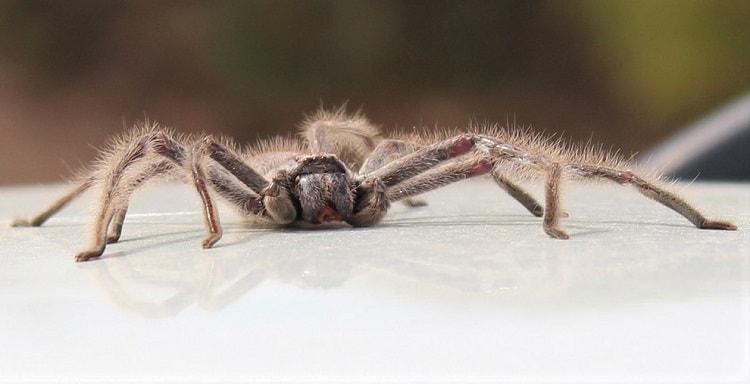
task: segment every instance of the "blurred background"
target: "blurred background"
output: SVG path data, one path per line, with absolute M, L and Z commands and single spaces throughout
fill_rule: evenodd
M 146 117 L 186 132 L 221 132 L 247 143 L 260 138 L 297 131 L 298 122 L 321 105 L 332 107 L 347 102 L 350 110 L 360 108 L 385 130 L 425 126 L 465 126 L 470 120 L 517 124 L 579 140 L 590 140 L 620 149 L 626 155 L 645 150 L 687 124 L 750 90 L 750 1 L 706 1 L 363 1 L 14 1 L 0 0 L 0 181 L 2 185 L 63 180 L 75 168 L 90 161 L 105 138 Z

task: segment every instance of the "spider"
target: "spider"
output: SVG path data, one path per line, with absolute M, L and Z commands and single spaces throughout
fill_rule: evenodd
M 303 223 L 345 222 L 354 227 L 372 226 L 380 222 L 393 202 L 401 201 L 411 206 L 426 204 L 416 196 L 467 178 L 490 174 L 497 185 L 535 216 L 542 217 L 543 232 L 555 239 L 569 239 L 568 234 L 560 227 L 560 219 L 568 215 L 560 208 L 560 185 L 564 179 L 604 179 L 635 187 L 640 193 L 672 209 L 701 229 L 736 230 L 730 221 L 710 220 L 677 195 L 661 186 L 658 175 L 638 176 L 624 158 L 596 147 L 576 145 L 544 137 L 527 130 L 511 130 L 492 125 L 474 127 L 467 133 L 434 132 L 421 135 L 406 135 L 383 138 L 376 127 L 360 113 L 348 114 L 343 107 L 332 111 L 320 110 L 302 122 L 301 137 L 275 138 L 242 150 L 228 139 L 183 136 L 147 121 L 109 143 L 93 167 L 83 173 L 74 189 L 31 219 L 15 218 L 12 226 L 39 226 L 87 189 L 96 188 L 99 194 L 90 247 L 74 256 L 77 262 L 100 258 L 108 244 L 117 242 L 121 235 L 130 197 L 133 191 L 155 176 L 176 175 L 194 186 L 202 202 L 202 211 L 207 235 L 202 242 L 202 248 L 210 248 L 222 237 L 222 230 L 214 197 L 220 197 L 253 222 L 281 226 Z M 516 183 L 533 178 L 545 179 L 545 202 L 544 207 Z

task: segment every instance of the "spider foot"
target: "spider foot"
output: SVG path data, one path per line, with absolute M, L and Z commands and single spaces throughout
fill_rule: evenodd
M 103 254 L 104 249 L 93 249 L 95 250 L 91 250 L 78 253 L 75 257 L 75 261 L 78 262 L 83 262 L 98 258 Z
M 713 220 L 707 220 L 701 223 L 699 228 L 702 229 L 728 230 L 737 230 L 737 226 L 732 223 L 727 221 Z
M 545 225 L 544 228 L 545 233 L 549 235 L 551 237 L 557 239 L 565 240 L 569 239 L 569 235 L 564 231 L 560 229 Z
M 202 248 L 207 249 L 213 247 L 214 244 L 219 241 L 223 234 L 219 233 L 211 233 L 213 234 L 209 234 L 203 241 L 202 244 Z
M 106 239 L 107 244 L 110 244 L 118 242 L 120 238 L 120 234 L 110 234 L 112 235 L 108 235 Z
M 428 204 L 424 199 L 414 198 L 406 198 L 402 200 L 403 204 L 409 207 L 420 207 L 428 205 Z
M 536 204 L 528 210 L 536 217 L 543 217 L 544 213 L 544 208 L 540 205 Z M 564 216 L 560 215 L 563 217 L 566 217 Z
M 25 218 L 18 217 L 13 219 L 11 223 L 11 227 L 28 227 L 35 226 L 29 220 Z

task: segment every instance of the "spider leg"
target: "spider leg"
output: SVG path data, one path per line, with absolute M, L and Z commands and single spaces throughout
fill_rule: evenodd
M 482 137 L 477 135 L 465 134 L 424 147 L 420 148 L 396 142 L 383 142 L 373 153 L 365 164 L 363 173 L 366 177 L 381 179 L 387 187 L 396 185 L 403 181 L 428 170 L 445 161 L 467 154 L 477 147 L 477 143 L 481 141 Z M 504 177 L 497 171 L 493 170 L 492 175 L 496 183 L 512 197 L 520 203 L 530 212 L 536 216 L 541 216 L 544 209 L 533 197 L 508 179 Z M 403 156 L 388 162 L 389 158 L 389 151 Z M 381 147 L 385 147 L 381 153 L 377 153 Z
M 106 239 L 107 244 L 110 244 L 118 242 L 121 236 L 125 217 L 127 213 L 128 206 L 126 203 L 123 207 L 115 209 L 115 211 L 111 219 L 108 229 Z
M 470 152 L 474 146 L 474 135 L 466 134 L 442 141 L 419 149 L 387 163 L 369 173 L 364 175 L 366 179 L 380 179 L 386 187 L 391 187 L 435 167 L 444 161 L 452 159 Z
M 567 233 L 559 228 L 559 220 L 567 214 L 560 209 L 560 186 L 563 174 L 570 172 L 588 178 L 598 177 L 612 180 L 622 184 L 633 184 L 642 194 L 672 209 L 688 219 L 698 228 L 732 230 L 737 228 L 733 223 L 719 220 L 709 220 L 680 197 L 653 184 L 627 170 L 621 170 L 594 165 L 554 162 L 540 155 L 536 155 L 520 148 L 487 136 L 471 134 L 464 134 L 420 149 L 391 162 L 365 176 L 365 181 L 379 180 L 385 186 L 387 201 L 394 201 L 427 191 L 467 177 L 472 177 L 488 172 L 493 166 L 502 162 L 511 162 L 546 174 L 545 204 L 543 226 L 546 233 L 553 238 L 568 239 Z M 467 160 L 451 160 L 473 151 L 478 157 Z M 519 201 L 524 202 L 524 195 L 515 195 Z M 533 203 L 529 203 L 526 207 L 533 212 Z M 498 185 L 503 187 L 502 177 Z M 444 162 L 448 164 L 438 166 Z
M 327 111 L 321 110 L 306 119 L 302 124 L 301 135 L 306 139 L 311 154 L 334 154 L 352 168 L 359 168 L 367 155 L 376 147 L 379 131 L 369 120 L 360 113 L 347 114 L 344 106 L 335 111 Z
M 364 169 L 373 171 L 367 173 L 363 173 L 356 191 L 354 215 L 346 221 L 355 226 L 372 226 L 382 219 L 390 206 L 390 202 L 411 197 L 440 186 L 435 183 L 414 183 L 415 187 L 402 189 L 407 193 L 399 196 L 388 196 L 388 191 L 401 182 L 410 179 L 435 167 L 444 161 L 468 153 L 473 145 L 473 139 L 468 134 L 420 148 L 412 152 L 377 167 L 378 163 L 386 161 L 388 149 L 383 149 L 366 161 Z M 386 142 L 385 146 L 394 144 Z M 401 144 L 395 144 L 397 148 Z
M 369 122 L 362 117 L 358 118 L 355 116 L 352 118 L 337 118 L 325 120 L 318 120 L 310 123 L 305 129 L 304 133 L 309 142 L 311 153 L 337 153 L 337 146 L 349 147 L 351 149 L 357 151 L 361 147 L 364 151 L 359 152 L 361 156 L 370 151 L 375 147 L 375 142 L 374 138 L 378 134 L 377 129 L 370 125 Z
M 244 185 L 239 185 L 234 177 L 230 174 L 215 167 L 207 167 L 207 178 L 214 190 L 233 206 L 240 210 L 241 213 L 249 215 L 260 215 L 262 212 L 262 197 L 251 191 Z
M 288 174 L 279 171 L 279 175 L 270 182 L 241 160 L 240 156 L 216 142 L 210 137 L 205 137 L 196 148 L 196 159 L 193 166 L 199 168 L 203 167 L 200 157 L 208 157 L 252 191 L 253 193 L 243 192 L 227 180 L 222 181 L 216 177 L 217 171 L 209 171 L 208 178 L 219 192 L 223 191 L 228 200 L 250 214 L 262 215 L 280 224 L 287 224 L 297 219 L 297 210 L 290 199 Z M 206 180 L 205 171 L 198 169 L 193 171 L 194 176 Z M 200 194 L 204 200 L 204 205 L 211 204 L 209 195 Z
M 380 221 L 389 207 L 391 202 L 403 200 L 464 179 L 485 174 L 491 170 L 493 165 L 490 160 L 480 157 L 476 157 L 464 160 L 453 161 L 434 167 L 401 182 L 393 186 L 389 186 L 379 178 L 368 176 L 362 180 L 358 189 L 354 217 L 348 221 L 351 225 L 360 226 L 367 226 L 372 225 Z
M 128 202 L 126 198 L 123 202 L 121 206 L 115 208 L 115 209 L 108 227 L 106 240 L 108 244 L 115 243 L 120 239 L 126 214 L 128 209 Z M 130 183 L 130 188 L 134 190 L 153 177 L 158 175 L 168 173 L 173 169 L 173 165 L 168 160 L 164 160 L 153 163 L 149 166 L 137 177 Z
M 622 185 L 628 184 L 633 186 L 643 195 L 662 204 L 678 213 L 686 218 L 697 228 L 702 229 L 735 230 L 737 229 L 736 225 L 730 222 L 721 220 L 711 220 L 705 217 L 702 213 L 680 197 L 675 194 L 657 186 L 638 176 L 631 172 L 598 166 L 581 164 L 571 164 L 567 167 L 575 174 L 587 178 L 603 178 L 614 181 Z
M 14 219 L 10 226 L 18 227 L 29 226 L 35 227 L 43 225 L 49 218 L 56 214 L 73 200 L 78 197 L 91 187 L 95 180 L 94 176 L 90 176 L 77 185 L 74 189 L 57 200 L 47 208 L 30 219 L 18 218 Z M 127 203 L 124 207 L 118 208 L 116 212 L 113 216 L 112 221 L 107 238 L 107 243 L 113 243 L 118 241 L 120 237 L 124 220 L 127 210 Z M 145 171 L 141 178 L 146 178 L 158 174 L 158 172 L 151 175 Z
M 413 152 L 419 147 L 416 144 L 402 140 L 388 139 L 380 142 L 365 160 L 359 172 L 361 174 L 368 174 L 397 158 Z M 425 200 L 414 197 L 409 197 L 401 200 L 405 205 L 412 207 L 426 206 L 428 204 Z
M 483 175 L 493 170 L 493 163 L 491 157 L 477 157 L 466 160 L 450 162 L 429 170 L 387 189 L 386 194 L 387 200 L 391 202 L 408 198 L 409 196 L 421 194 L 440 187 L 468 178 Z M 523 191 L 519 189 L 513 189 L 515 185 L 504 180 L 501 176 L 492 173 L 497 183 L 536 216 L 541 216 L 545 210 L 536 201 Z M 560 200 L 553 198 L 548 201 L 544 224 L 545 232 L 556 238 L 568 238 L 565 233 L 555 228 L 559 217 L 565 217 L 565 213 L 559 211 L 559 204 L 553 203 Z M 550 179 L 559 178 L 559 171 L 557 175 L 553 174 Z
M 517 185 L 509 180 L 494 169 L 491 174 L 495 183 L 499 186 L 507 193 L 526 208 L 532 214 L 537 217 L 541 217 L 544 213 L 544 209 L 536 199 Z
M 102 163 L 106 165 L 94 174 L 95 183 L 101 190 L 102 195 L 96 216 L 91 244 L 88 250 L 79 253 L 75 256 L 76 261 L 85 261 L 102 256 L 107 244 L 119 240 L 130 196 L 134 190 L 153 177 L 174 169 L 172 162 L 179 166 L 184 163 L 186 156 L 184 148 L 164 132 L 156 131 L 144 134 L 129 141 L 120 149 L 110 154 L 110 158 Z
M 554 163 L 550 165 L 545 190 L 545 201 L 546 203 L 543 221 L 543 230 L 551 237 L 558 239 L 568 239 L 569 235 L 563 230 L 559 228 L 559 220 L 561 216 L 560 207 L 560 202 L 559 189 L 562 176 L 562 169 L 559 163 Z
M 682 198 L 653 184 L 625 169 L 617 169 L 599 165 L 558 162 L 553 162 L 543 156 L 535 155 L 517 147 L 501 142 L 493 137 L 479 136 L 476 140 L 476 146 L 479 152 L 486 153 L 497 161 L 509 161 L 540 170 L 547 174 L 546 189 L 546 204 L 544 216 L 544 231 L 553 238 L 567 239 L 569 235 L 559 228 L 559 219 L 567 214 L 560 210 L 560 185 L 563 175 L 571 173 L 586 178 L 605 178 L 623 184 L 630 184 L 636 187 L 640 193 L 672 209 L 686 218 L 697 227 L 703 229 L 718 229 L 731 230 L 736 229 L 735 225 L 727 221 L 709 220 Z
M 56 214 L 73 200 L 78 197 L 91 187 L 95 183 L 96 179 L 94 176 L 90 176 L 80 183 L 71 191 L 57 200 L 47 208 L 30 219 L 16 218 L 11 225 L 16 227 L 23 226 L 40 226 L 52 216 Z M 116 208 L 110 224 L 107 236 L 107 243 L 114 243 L 118 241 L 121 235 L 124 219 L 127 212 L 127 202 L 121 207 Z M 133 187 L 137 187 L 142 182 L 155 175 L 169 171 L 163 164 L 158 164 L 154 169 L 148 169 L 141 174 L 137 181 L 133 183 Z
M 483 175 L 491 171 L 493 164 L 488 158 L 476 157 L 471 159 L 449 162 L 424 172 L 387 189 L 385 194 L 389 202 L 401 200 L 410 196 L 417 195 L 472 177 Z
M 476 142 L 481 139 L 478 135 L 464 134 L 423 147 L 385 164 L 362 176 L 356 196 L 355 216 L 348 222 L 356 226 L 365 226 L 372 225 L 380 221 L 389 207 L 390 202 L 408 198 L 463 179 L 487 173 L 493 168 L 493 162 L 488 155 L 479 155 L 467 160 L 454 160 L 459 157 L 470 153 L 476 146 Z
M 14 227 L 37 227 L 42 225 L 51 217 L 57 213 L 71 202 L 90 188 L 94 181 L 94 178 L 90 176 L 74 187 L 75 188 L 54 202 L 49 206 L 31 218 L 29 219 L 19 217 L 14 219 L 10 225 Z
M 193 159 L 190 170 L 195 185 L 203 204 L 203 213 L 204 223 L 208 232 L 202 243 L 202 248 L 209 248 L 219 241 L 223 233 L 217 209 L 208 189 L 208 184 L 229 202 L 245 213 L 252 214 L 261 214 L 263 209 L 261 197 L 268 188 L 270 184 L 265 178 L 241 161 L 239 157 L 223 146 L 214 141 L 213 137 L 207 136 L 193 147 Z M 224 170 L 211 168 L 205 160 L 208 158 L 216 162 Z M 225 172 L 233 176 L 246 187 L 240 187 L 227 176 Z M 297 214 L 292 205 L 291 210 Z
M 415 144 L 400 140 L 385 140 L 378 145 L 365 162 L 360 173 L 365 174 L 371 173 L 387 164 L 395 159 L 414 152 L 419 149 Z M 512 197 L 524 206 L 529 212 L 538 217 L 542 216 L 544 209 L 530 194 L 504 176 L 497 170 L 493 169 L 492 174 L 494 181 L 505 191 Z M 427 204 L 421 200 L 409 197 L 402 200 L 405 204 L 410 206 Z
M 104 188 L 106 197 L 100 211 L 94 233 L 95 240 L 91 250 L 79 254 L 76 259 L 82 261 L 97 257 L 102 254 L 107 243 L 116 242 L 120 236 L 128 206 L 127 202 L 132 191 L 154 176 L 170 171 L 175 165 L 184 168 L 187 162 L 187 152 L 184 146 L 163 132 L 156 132 L 140 137 L 133 145 L 129 146 L 111 172 L 105 179 L 110 180 L 110 184 Z M 259 198 L 255 195 L 230 187 L 230 183 L 219 172 L 211 172 L 211 178 L 207 177 L 203 162 L 204 144 L 198 144 L 192 148 L 194 160 L 190 164 L 190 172 L 195 187 L 203 203 L 203 217 L 208 234 L 201 244 L 205 248 L 209 248 L 221 238 L 222 231 L 216 206 L 209 194 L 208 183 L 221 195 L 229 201 L 237 204 L 240 200 L 245 211 L 256 213 Z M 264 179 L 255 173 L 234 172 L 233 174 L 242 182 L 266 183 Z M 144 159 L 152 162 L 134 178 L 127 176 L 126 170 L 136 165 L 138 160 Z M 229 157 L 223 151 L 216 151 L 216 158 L 221 161 Z M 162 160 L 149 160 L 147 156 L 152 153 L 162 156 Z M 102 241 L 102 232 L 107 234 Z
M 220 165 L 241 182 L 257 194 L 260 194 L 262 190 L 269 186 L 269 182 L 261 175 L 242 161 L 239 155 L 233 153 L 225 147 L 216 142 L 213 138 L 209 136 L 203 139 L 198 146 L 201 156 L 207 156 Z
M 365 160 L 359 171 L 360 174 L 368 174 L 381 168 L 386 164 L 405 155 L 415 152 L 419 147 L 415 144 L 404 140 L 388 139 L 380 142 Z
M 193 147 L 193 160 L 191 163 L 191 173 L 194 184 L 198 192 L 203 204 L 203 213 L 204 223 L 208 233 L 202 242 L 202 248 L 211 248 L 222 236 L 223 231 L 219 219 L 218 210 L 209 193 L 206 180 L 207 179 L 205 170 L 200 161 L 202 146 Z
M 121 164 L 115 166 L 113 174 L 108 177 L 112 182 L 105 192 L 108 196 L 112 194 L 118 195 L 119 204 L 113 204 L 111 199 L 106 199 L 101 209 L 95 230 L 95 238 L 100 239 L 103 232 L 107 233 L 103 244 L 97 239 L 91 250 L 78 255 L 76 260 L 83 261 L 99 256 L 103 253 L 105 244 L 117 241 L 120 235 L 124 218 L 127 211 L 127 202 L 130 193 L 153 176 L 170 170 L 176 165 L 184 169 L 187 164 L 187 152 L 184 146 L 163 132 L 155 132 L 140 138 L 135 146 L 128 149 L 121 159 Z M 205 151 L 210 144 L 206 139 L 191 149 L 193 159 L 187 170 L 202 201 L 204 222 L 208 234 L 201 244 L 205 248 L 211 247 L 221 238 L 222 230 L 216 206 L 209 194 L 209 186 L 227 200 L 249 213 L 258 214 L 259 199 L 258 195 L 238 188 L 222 173 L 205 166 L 203 161 L 206 153 L 219 162 L 224 162 L 227 170 L 244 183 L 260 188 L 267 183 L 262 177 L 253 172 L 233 171 L 233 167 L 247 168 L 244 164 L 231 157 L 224 151 Z M 136 165 L 136 161 L 152 153 L 162 156 L 164 160 L 153 162 L 135 178 L 126 180 L 125 169 Z M 236 164 L 228 160 L 236 161 Z
M 496 183 L 535 216 L 541 216 L 545 210 L 534 198 L 494 169 L 494 163 L 520 156 L 530 157 L 511 146 L 502 146 L 488 138 L 473 134 L 464 134 L 419 149 L 390 162 L 366 175 L 366 178 L 382 180 L 387 190 L 386 194 L 388 201 L 394 201 L 418 194 L 470 177 L 478 176 L 491 171 Z M 463 161 L 454 159 L 468 154 L 473 151 L 477 154 L 475 158 Z M 541 164 L 548 165 L 543 159 L 527 159 Z M 547 215 L 547 223 L 551 222 L 552 215 Z M 559 214 L 556 209 L 553 213 L 556 218 Z
M 360 226 L 372 225 L 380 220 L 387 210 L 391 202 L 409 198 L 464 179 L 482 175 L 491 171 L 493 167 L 492 161 L 486 157 L 473 157 L 471 158 L 448 162 L 428 170 L 391 187 L 387 187 L 381 180 L 376 178 L 366 179 L 362 182 L 361 187 L 365 192 L 358 193 L 359 202 L 353 220 L 348 221 L 353 225 Z
M 103 192 L 96 216 L 91 244 L 88 249 L 79 253 L 75 257 L 75 261 L 85 261 L 101 256 L 107 244 L 108 228 L 116 212 L 119 212 L 126 203 L 129 192 L 122 188 L 130 184 L 125 171 L 134 163 L 146 155 L 145 148 L 149 140 L 153 140 L 153 133 L 141 137 L 129 143 L 127 147 L 120 153 L 114 153 L 111 165 L 94 174 L 95 184 L 100 185 Z
M 192 179 L 202 201 L 204 223 L 208 233 L 202 242 L 202 248 L 209 248 L 219 241 L 223 233 L 216 205 L 209 192 L 208 185 L 212 186 L 215 191 L 227 199 L 226 200 L 247 213 L 258 214 L 260 199 L 258 195 L 269 184 L 264 178 L 245 164 L 235 155 L 214 141 L 212 137 L 207 136 L 193 147 L 193 159 L 190 169 Z M 227 172 L 235 177 L 254 193 L 240 188 L 219 170 L 208 167 L 205 161 L 207 158 L 215 160 Z

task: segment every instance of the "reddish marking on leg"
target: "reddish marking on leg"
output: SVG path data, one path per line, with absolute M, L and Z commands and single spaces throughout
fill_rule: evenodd
M 467 174 L 468 177 L 473 177 L 482 175 L 487 173 L 492 170 L 493 166 L 489 160 L 485 159 L 481 159 L 474 164 Z
M 449 149 L 451 157 L 456 157 L 464 154 L 469 152 L 473 148 L 474 144 L 474 136 L 467 134 L 458 137 L 451 147 Z
M 166 157 L 181 165 L 185 159 L 184 149 L 177 143 L 171 139 L 163 132 L 156 132 L 150 140 L 150 144 L 156 153 Z
M 384 147 L 384 151 L 390 152 L 394 152 L 399 148 L 400 144 L 399 142 L 393 141 L 386 141 Z
M 629 183 L 633 180 L 633 176 L 632 172 L 626 171 L 624 172 L 619 172 L 617 175 L 617 182 L 621 184 L 624 184 Z
M 156 132 L 153 138 L 152 143 L 155 152 L 159 154 L 171 158 L 175 157 L 172 155 L 177 151 L 171 144 L 169 138 L 162 132 Z

